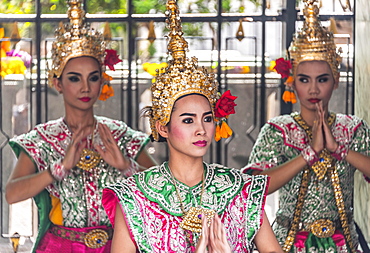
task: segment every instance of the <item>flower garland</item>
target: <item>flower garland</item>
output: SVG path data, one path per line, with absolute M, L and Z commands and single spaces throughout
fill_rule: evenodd
M 1 46 L 0 51 L 0 58 L 5 58 L 0 60 L 1 65 L 0 68 L 0 76 L 3 77 L 10 74 L 25 74 L 26 69 L 31 66 L 31 57 L 27 52 L 16 49 L 10 49 L 11 47 L 11 42 L 12 41 L 8 40 L 6 41 L 2 41 L 0 42 Z M 0 28 L 0 39 L 9 39 L 6 37 L 4 37 L 4 28 Z
M 103 85 L 99 99 L 104 101 L 108 99 L 110 97 L 114 96 L 114 90 L 110 83 L 113 79 L 112 77 L 104 72 L 103 72 L 102 76 L 103 80 Z M 119 57 L 116 50 L 110 49 L 106 49 L 106 53 L 104 61 L 104 65 L 108 67 L 110 70 L 115 71 L 114 65 L 122 61 Z
M 168 65 L 168 63 L 167 62 L 157 63 L 152 63 L 146 62 L 142 64 L 143 70 L 147 72 L 154 77 L 155 77 L 156 77 L 158 73 L 164 73 L 165 70 Z M 152 83 L 154 83 L 156 79 L 154 78 L 152 79 Z
M 216 141 L 218 141 L 222 138 L 227 138 L 231 136 L 233 132 L 231 128 L 228 125 L 226 121 L 230 114 L 235 114 L 235 106 L 238 105 L 234 102 L 237 97 L 232 95 L 229 89 L 227 91 L 223 93 L 221 97 L 217 100 L 214 111 L 215 120 L 216 124 L 215 136 L 214 137 Z
M 279 74 L 280 74 L 283 79 L 285 79 L 285 90 L 282 96 L 283 101 L 287 103 L 289 102 L 293 104 L 297 102 L 297 99 L 295 94 L 293 88 L 294 79 L 292 75 L 292 66 L 290 61 L 283 58 L 279 58 L 274 61 L 272 61 L 271 66 L 271 68 Z

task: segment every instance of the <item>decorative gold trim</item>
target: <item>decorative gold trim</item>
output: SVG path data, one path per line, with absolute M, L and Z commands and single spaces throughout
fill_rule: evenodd
M 331 167 L 332 165 L 333 158 L 328 150 L 326 148 L 322 150 L 319 155 L 319 161 L 315 162 L 311 167 L 317 176 L 318 180 L 322 180 L 327 172 L 327 169 Z
M 186 230 L 189 230 L 193 232 L 198 232 L 200 233 L 202 228 L 201 215 L 206 215 L 207 219 L 207 223 L 209 227 L 211 220 L 215 214 L 215 211 L 211 209 L 207 209 L 200 206 L 202 205 L 202 199 L 205 188 L 205 170 L 203 171 L 202 180 L 202 187 L 200 197 L 199 205 L 200 207 L 192 207 L 186 212 L 182 202 L 181 196 L 180 196 L 175 179 L 171 170 L 168 165 L 168 168 L 172 178 L 172 182 L 175 188 L 178 200 L 179 200 L 180 206 L 183 213 L 183 219 L 181 223 L 180 222 L 180 227 Z
M 298 197 L 290 229 L 289 230 L 288 235 L 285 241 L 283 248 L 282 248 L 284 252 L 289 252 L 294 242 L 296 234 L 299 228 L 299 224 L 302 211 L 304 202 L 304 199 L 306 195 L 308 190 L 308 186 L 310 171 L 308 166 L 306 166 L 303 173 L 301 183 L 300 185 Z
M 351 252 L 356 253 L 357 251 L 354 246 L 352 238 L 350 232 L 349 224 L 347 214 L 345 210 L 345 208 L 342 191 L 340 183 L 340 181 L 336 167 L 335 166 L 331 168 L 331 180 L 334 190 L 335 197 L 336 203 L 338 210 L 339 216 L 346 241 L 350 248 Z

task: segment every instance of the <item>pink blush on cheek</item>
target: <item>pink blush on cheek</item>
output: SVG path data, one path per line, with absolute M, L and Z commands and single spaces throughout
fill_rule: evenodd
M 175 138 L 180 141 L 184 141 L 188 138 L 185 137 L 186 133 L 185 135 L 184 130 L 183 128 L 172 125 L 170 129 L 170 133 L 169 131 L 171 137 L 173 138 L 171 139 Z
M 211 129 L 210 132 L 212 135 L 213 137 L 215 133 L 215 128 L 216 128 L 215 124 L 213 124 Z

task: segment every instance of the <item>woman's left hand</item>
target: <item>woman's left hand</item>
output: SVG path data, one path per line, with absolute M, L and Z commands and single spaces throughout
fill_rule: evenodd
M 328 122 L 327 117 L 325 117 L 325 115 L 322 104 L 322 102 L 321 100 L 318 104 L 318 110 L 320 110 L 321 111 L 320 116 L 323 123 L 323 128 L 325 144 L 325 148 L 330 152 L 334 152 L 337 149 L 338 145 L 333 135 Z
M 207 249 L 209 237 L 209 229 L 207 223 L 207 218 L 203 213 L 202 215 L 202 230 L 201 235 L 197 244 L 196 247 L 195 253 L 204 253 L 208 252 Z
M 198 253 L 208 252 L 209 253 L 231 253 L 231 250 L 227 240 L 225 228 L 217 214 L 216 214 L 212 220 L 209 228 L 207 222 L 207 217 L 204 215 L 202 215 L 202 235 L 199 241 L 195 252 Z
M 211 223 L 209 233 L 209 243 L 208 247 L 209 253 L 231 253 L 230 245 L 228 243 L 226 235 L 226 230 L 219 217 L 216 213 L 215 215 L 212 222 Z
M 113 136 L 110 131 L 110 130 L 106 125 L 99 123 L 98 128 L 100 137 L 102 141 L 105 148 L 103 148 L 100 146 L 96 144 L 94 146 L 95 148 L 101 156 L 103 160 L 113 167 L 117 169 L 122 171 L 130 167 L 130 163 L 129 159 L 125 158 L 113 137 Z

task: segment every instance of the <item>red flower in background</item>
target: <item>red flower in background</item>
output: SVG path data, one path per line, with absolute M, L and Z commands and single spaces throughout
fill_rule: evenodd
M 279 58 L 275 60 L 276 64 L 274 68 L 276 71 L 276 72 L 280 74 L 282 78 L 288 78 L 290 75 L 292 67 L 291 62 L 288 60 L 283 59 L 285 58 Z
M 215 117 L 220 118 L 226 117 L 227 116 L 231 114 L 235 114 L 235 110 L 234 108 L 236 105 L 234 101 L 237 97 L 236 96 L 232 96 L 230 90 L 229 90 L 225 92 L 221 96 L 216 103 L 215 108 Z
M 106 55 L 104 61 L 104 65 L 108 66 L 110 70 L 115 71 L 114 65 L 122 61 L 119 57 L 116 50 L 110 49 L 106 49 Z

